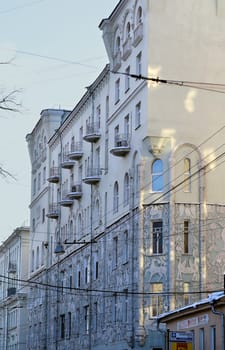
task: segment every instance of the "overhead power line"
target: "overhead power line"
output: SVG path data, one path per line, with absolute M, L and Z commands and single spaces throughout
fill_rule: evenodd
M 125 75 L 129 76 L 138 80 L 143 80 L 169 85 L 173 85 L 183 87 L 188 87 L 207 91 L 221 93 L 225 94 L 225 84 L 219 83 L 204 82 L 175 80 L 168 79 L 164 79 L 157 77 L 156 78 L 152 77 L 147 77 L 140 74 L 139 75 L 130 73 L 123 72 L 119 72 L 111 71 L 111 73 L 116 74 Z

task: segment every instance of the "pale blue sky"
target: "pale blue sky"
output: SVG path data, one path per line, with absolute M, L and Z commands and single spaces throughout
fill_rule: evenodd
M 31 132 L 39 118 L 41 110 L 48 108 L 57 108 L 72 109 L 85 92 L 85 88 L 95 79 L 108 61 L 102 38 L 102 34 L 98 27 L 99 23 L 103 18 L 108 17 L 118 2 L 118 0 L 92 0 L 87 1 L 69 0 L 8 0 L 0 3 L 0 62 L 14 58 L 11 65 L 0 65 L 0 90 L 8 92 L 14 89 L 21 89 L 18 99 L 22 102 L 22 113 L 18 114 L 0 112 L 1 123 L 0 134 L 0 164 L 18 178 L 16 182 L 10 179 L 0 179 L 0 242 L 9 236 L 16 227 L 29 224 L 30 181 L 30 162 L 25 137 L 27 133 Z M 57 59 L 48 59 L 40 56 L 52 57 Z

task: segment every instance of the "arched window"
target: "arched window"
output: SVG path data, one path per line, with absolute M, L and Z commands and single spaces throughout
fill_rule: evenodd
M 113 201 L 113 211 L 114 213 L 118 212 L 119 206 L 119 186 L 117 180 L 114 185 Z
M 142 21 L 142 9 L 140 6 L 137 11 L 136 23 L 137 25 L 141 23 Z
M 126 38 L 127 40 L 130 36 L 131 26 L 129 21 L 126 26 Z
M 129 176 L 127 172 L 124 177 L 124 206 L 128 205 L 129 203 Z
M 184 161 L 183 165 L 184 167 L 184 192 L 190 192 L 191 190 L 191 162 L 189 158 L 185 158 Z
M 152 164 L 152 191 L 155 192 L 161 192 L 163 189 L 163 163 L 161 159 L 156 159 Z

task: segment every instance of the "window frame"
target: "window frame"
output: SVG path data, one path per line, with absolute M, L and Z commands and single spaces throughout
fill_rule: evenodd
M 163 176 L 163 172 L 164 166 L 163 168 L 163 163 L 162 159 L 158 158 L 157 158 L 152 162 L 151 169 L 151 184 L 152 192 L 156 193 L 160 193 L 163 192 L 164 182 Z M 160 169 L 158 169 L 159 167 L 158 163 L 159 165 L 160 163 Z

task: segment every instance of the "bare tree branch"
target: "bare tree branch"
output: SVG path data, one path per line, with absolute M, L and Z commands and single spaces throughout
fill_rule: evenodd
M 21 107 L 21 103 L 18 103 L 17 100 L 17 95 L 22 91 L 18 90 L 14 90 L 4 96 L 0 97 L 0 109 L 8 111 L 19 112 L 20 112 L 19 106 L 20 107 Z
M 0 96 L 0 110 L 7 111 L 16 112 L 20 112 L 21 103 L 18 103 L 17 100 L 18 93 L 22 92 L 19 90 L 14 89 L 14 90 L 7 94 L 5 94 L 1 93 L 2 96 Z M 6 170 L 0 165 L 0 176 L 7 178 L 9 177 L 15 180 L 16 180 L 15 176 L 13 176 L 10 172 Z M 11 59 L 7 61 L 2 61 L 1 60 L 0 65 L 12 64 L 14 58 Z

